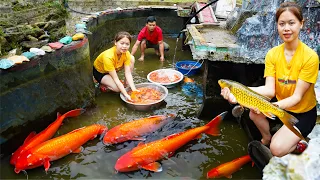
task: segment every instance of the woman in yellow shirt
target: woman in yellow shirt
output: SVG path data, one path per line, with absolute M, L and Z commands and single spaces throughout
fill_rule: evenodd
M 131 35 L 127 32 L 119 32 L 115 37 L 114 42 L 114 46 L 111 48 L 101 53 L 96 59 L 93 64 L 93 75 L 96 81 L 105 86 L 112 91 L 116 92 L 120 92 L 130 101 L 132 100 L 126 91 L 117 74 L 117 70 L 118 71 L 124 68 L 126 80 L 130 87 L 132 91 L 136 91 L 136 87 L 135 87 L 132 75 L 135 60 L 128 50 L 130 46 L 131 40 Z
M 299 40 L 299 34 L 304 22 L 301 7 L 292 2 L 286 2 L 281 4 L 276 13 L 276 19 L 278 32 L 280 37 L 284 43 L 271 49 L 267 54 L 265 60 L 265 68 L 264 77 L 266 78 L 264 86 L 254 87 L 249 87 L 260 94 L 271 98 L 276 97 L 278 101 L 273 103 L 283 109 L 284 109 L 297 118 L 300 121 L 295 125 L 305 138 L 310 133 L 315 125 L 317 116 L 316 107 L 316 97 L 314 87 L 317 79 L 319 67 L 319 58 L 316 52 Z M 250 110 L 249 118 L 255 123 L 262 136 L 261 144 L 270 145 L 271 153 L 275 156 L 281 157 L 295 150 L 300 138 L 285 126 L 283 126 L 271 137 L 269 123 L 266 117 L 257 110 Z M 228 88 L 221 89 L 221 95 L 232 103 L 236 103 L 236 99 L 230 92 Z

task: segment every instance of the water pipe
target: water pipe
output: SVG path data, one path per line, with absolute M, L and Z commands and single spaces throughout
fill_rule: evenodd
M 210 2 L 196 12 L 187 20 L 183 27 L 180 31 L 177 37 L 178 39 L 180 35 L 183 31 L 183 30 L 186 26 L 191 20 L 193 18 L 204 9 L 209 6 L 212 5 L 212 4 L 217 2 L 218 1 L 220 0 L 212 0 L 214 1 Z
M 184 29 L 191 20 L 193 18 L 204 9 L 209 6 L 218 1 L 220 0 L 212 0 L 214 1 L 210 2 L 196 12 L 187 20 L 183 27 L 180 31 L 178 35 L 177 34 L 176 45 L 173 58 L 172 65 L 173 67 L 174 65 L 175 58 L 177 47 L 177 46 L 179 39 L 180 35 L 183 31 Z M 194 4 L 193 2 L 192 6 Z M 203 63 L 202 61 L 201 65 Z

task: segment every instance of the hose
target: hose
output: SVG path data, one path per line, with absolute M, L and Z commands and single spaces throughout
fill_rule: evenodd
M 193 18 L 204 9 L 209 6 L 218 1 L 220 0 L 215 0 L 211 2 L 210 2 L 196 12 L 187 20 L 183 27 L 180 31 L 178 35 L 177 36 L 176 43 L 175 52 L 173 57 L 172 64 L 174 67 L 175 58 L 176 54 L 177 46 L 179 39 L 180 35 L 183 31 L 183 30 L 191 20 Z M 194 4 L 193 2 L 192 6 Z M 202 61 L 201 65 L 203 63 Z M 188 74 L 190 71 L 187 73 Z
M 183 31 L 183 30 L 186 26 L 191 20 L 193 18 L 204 9 L 212 4 L 217 2 L 218 1 L 220 0 L 215 0 L 207 4 L 192 15 L 186 22 L 183 27 L 180 31 L 177 37 L 178 39 L 180 35 Z

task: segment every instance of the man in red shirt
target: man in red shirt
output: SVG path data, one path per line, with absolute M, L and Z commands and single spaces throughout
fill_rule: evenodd
M 137 60 L 142 61 L 144 61 L 145 49 L 150 48 L 154 48 L 157 55 L 160 53 L 160 61 L 164 61 L 164 51 L 168 51 L 169 50 L 169 46 L 167 43 L 163 42 L 163 38 L 162 31 L 160 27 L 156 25 L 156 18 L 153 16 L 148 16 L 146 25 L 139 33 L 136 42 L 132 48 L 131 54 L 134 55 L 140 44 L 141 52 L 141 57 Z

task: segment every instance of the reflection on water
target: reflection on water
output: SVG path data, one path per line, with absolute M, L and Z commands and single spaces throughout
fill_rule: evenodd
M 160 160 L 163 170 L 160 174 L 144 170 L 126 173 L 116 173 L 114 167 L 116 160 L 121 156 L 136 146 L 140 141 L 130 141 L 115 145 L 106 146 L 97 138 L 89 142 L 84 145 L 84 151 L 78 154 L 71 154 L 61 159 L 51 162 L 51 166 L 46 174 L 43 167 L 27 170 L 29 179 L 121 179 L 129 178 L 142 179 L 148 178 L 157 179 L 205 179 L 207 171 L 221 164 L 239 157 L 247 153 L 247 140 L 246 136 L 234 119 L 225 119 L 221 124 L 220 129 L 221 135 L 216 137 L 204 134 L 200 139 L 191 141 L 176 151 L 174 155 L 168 159 Z M 78 117 L 66 119 L 56 134 L 58 136 L 66 133 L 78 128 L 96 123 L 105 124 L 109 129 L 121 123 L 148 116 L 160 114 L 174 113 L 178 115 L 174 121 L 170 122 L 157 131 L 146 136 L 146 142 L 150 142 L 178 132 L 184 131 L 188 129 L 205 125 L 210 119 L 198 119 L 196 116 L 201 105 L 195 97 L 186 96 L 182 91 L 181 84 L 178 86 L 169 90 L 169 93 L 166 99 L 166 105 L 156 110 L 149 112 L 138 112 L 127 108 L 117 93 L 100 93 L 97 97 L 97 107 L 89 109 L 83 114 Z M 166 62 L 161 63 L 152 49 L 147 49 L 144 63 L 136 60 L 134 76 L 135 83 L 147 82 L 147 74 L 156 69 L 173 67 L 172 62 L 173 52 L 169 52 L 166 57 Z M 1 179 L 9 178 L 22 179 L 28 178 L 23 173 L 15 174 L 12 167 L 9 163 L 10 156 L 1 159 Z M 261 177 L 257 169 L 249 164 L 247 164 L 238 172 L 233 175 L 233 179 L 256 179 Z M 179 45 L 176 60 L 183 60 L 192 59 L 191 53 L 186 51 L 182 52 Z M 201 83 L 201 74 L 192 77 L 196 82 Z M 175 47 L 175 39 L 169 39 L 168 42 L 172 48 Z M 139 54 L 136 54 L 136 58 L 139 58 Z M 119 76 L 123 79 L 123 74 Z M 37 132 L 42 131 L 39 128 Z

